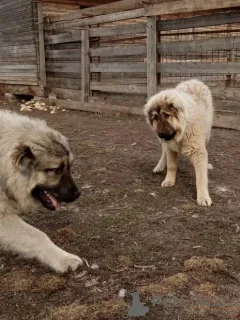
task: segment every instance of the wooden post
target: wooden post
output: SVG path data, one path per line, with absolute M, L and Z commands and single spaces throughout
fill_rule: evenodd
M 82 30 L 82 35 L 81 50 L 82 48 L 81 55 L 81 84 L 82 100 L 83 102 L 87 102 L 89 99 L 90 78 L 90 67 L 89 48 L 89 32 L 86 28 L 86 30 Z
M 46 84 L 46 76 L 45 57 L 45 52 L 44 39 L 44 35 L 43 20 L 42 7 L 40 3 L 37 3 L 38 22 L 38 26 L 39 42 L 39 71 L 40 85 L 44 87 Z
M 151 17 L 147 18 L 147 95 L 148 99 L 157 92 L 157 32 L 156 23 L 157 19 L 154 15 L 154 17 Z

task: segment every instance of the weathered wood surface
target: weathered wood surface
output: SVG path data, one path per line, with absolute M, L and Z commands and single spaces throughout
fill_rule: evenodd
M 199 74 L 235 74 L 240 73 L 240 64 L 237 62 L 211 62 L 207 63 L 195 62 L 197 63 L 191 62 L 173 63 L 169 62 L 171 63 L 158 63 L 157 66 L 157 71 L 161 73 L 173 73 L 177 74 L 184 73 L 192 73 Z
M 72 101 L 59 99 L 55 99 L 54 102 L 55 105 L 60 107 L 61 108 L 66 108 L 74 110 L 84 111 L 91 112 L 120 112 L 130 114 L 136 114 L 141 115 L 142 113 L 142 109 L 138 107 L 119 106 L 115 105 L 109 105 L 101 103 L 92 102 Z M 49 103 L 49 99 L 45 98 L 43 100 Z
M 38 2 L 37 6 L 38 20 L 38 27 L 39 45 L 39 72 L 40 84 L 41 86 L 45 86 L 46 84 L 46 75 L 45 56 L 44 35 L 43 22 L 43 17 L 42 8 L 40 4 Z
M 38 84 L 38 62 L 37 57 L 38 43 L 38 39 L 35 38 L 35 28 L 36 18 L 34 14 L 34 8 L 35 4 L 30 0 L 12 0 L 8 1 L 2 0 L 0 3 L 0 78 L 0 84 L 4 84 L 3 88 L 7 88 L 6 84 L 24 85 L 34 86 Z
M 91 82 L 90 85 L 90 90 L 93 90 L 105 92 L 126 93 L 133 94 L 137 93 L 138 94 L 147 94 L 147 86 L 145 85 L 140 85 L 128 84 L 130 85 L 104 83 L 96 82 Z M 212 87 L 211 90 L 212 94 L 215 99 L 219 99 L 214 101 L 215 104 L 218 109 L 222 108 L 226 102 L 230 105 L 234 104 L 233 103 L 232 101 L 240 101 L 240 89 L 238 88 L 215 87 Z M 167 88 L 170 88 L 176 86 L 174 85 L 166 85 L 166 84 L 157 87 L 157 92 L 158 92 Z M 238 106 L 240 112 L 240 105 L 236 104 L 236 108 Z M 226 107 L 227 109 L 227 104 Z
M 49 77 L 48 75 L 47 80 L 47 86 L 55 87 L 59 88 L 68 89 L 73 89 L 77 90 L 81 88 L 81 81 L 80 79 L 70 78 L 71 79 L 67 78 Z
M 145 6 L 145 3 L 139 0 L 121 0 L 123 1 L 118 1 L 102 5 L 100 5 L 80 10 L 67 14 L 62 15 L 61 17 L 57 16 L 53 16 L 49 18 L 49 22 L 69 21 L 86 17 L 116 13 L 123 11 L 132 10 L 142 8 Z M 159 3 L 172 1 L 174 0 L 151 0 L 151 3 Z M 148 1 L 145 2 L 148 3 Z
M 56 94 L 57 98 L 60 99 L 68 99 L 76 101 L 81 101 L 82 99 L 82 95 L 81 90 L 66 89 L 60 88 L 51 87 L 47 87 L 47 89 L 48 91 L 53 93 Z
M 146 24 L 144 23 L 139 23 L 137 24 L 127 25 L 123 25 L 107 27 L 93 28 L 89 30 L 89 37 L 114 36 L 119 35 L 132 34 L 141 33 L 145 33 L 146 31 Z M 45 44 L 52 44 L 65 43 L 81 41 L 81 30 L 70 30 L 54 35 L 46 35 L 45 38 Z
M 137 34 L 146 33 L 146 23 L 137 23 L 133 24 L 121 25 L 117 26 L 93 28 L 89 30 L 89 36 L 92 37 L 111 36 L 123 35 L 128 34 Z
M 184 41 L 174 42 L 166 42 L 158 43 L 157 46 L 157 50 L 159 54 L 183 53 L 190 52 L 201 52 L 215 50 L 223 50 L 240 49 L 240 37 L 227 37 L 225 38 L 221 37 L 219 38 L 215 38 L 199 40 Z
M 55 35 L 50 35 L 45 37 L 45 43 L 46 45 L 51 44 L 66 43 L 70 42 L 74 42 L 78 41 L 80 42 L 82 38 L 81 31 L 82 30 L 78 30 L 76 31 L 71 31 L 62 33 Z
M 115 56 L 125 56 L 130 55 L 128 56 L 146 55 L 147 51 L 147 50 L 146 46 L 141 45 L 137 46 L 116 46 L 118 45 L 110 47 L 92 48 L 90 50 L 90 54 L 93 58 L 93 56 L 105 57 L 110 56 L 108 57 Z M 156 51 L 156 46 L 155 49 Z
M 133 94 L 137 93 L 140 94 L 146 94 L 147 92 L 147 86 L 145 85 L 136 85 L 132 84 L 128 85 L 114 84 L 105 83 L 95 82 L 91 82 L 90 85 L 90 90 L 93 90 L 107 92 L 116 92 Z
M 46 68 L 47 72 L 55 72 L 76 73 L 80 73 L 81 71 L 81 63 L 79 62 L 58 62 L 46 62 Z M 80 51 L 79 54 L 81 54 Z
M 156 17 L 149 17 L 147 20 L 147 94 L 148 98 L 149 98 L 156 93 L 157 89 L 157 47 L 156 49 L 157 39 L 156 24 L 157 20 Z
M 213 0 L 209 1 L 203 0 L 179 0 L 171 2 L 168 3 L 154 4 L 147 6 L 145 9 L 144 15 L 148 16 L 159 15 L 175 14 L 180 13 L 194 12 L 210 10 L 224 9 L 228 9 L 240 7 L 240 0 Z
M 0 88 L 0 93 L 9 93 L 22 95 L 22 94 L 26 95 L 39 96 L 44 96 L 44 92 L 43 88 L 38 86 L 32 85 L 31 84 L 29 85 L 23 86 L 25 85 L 9 84 L 5 84 L 1 83 Z
M 134 72 L 139 73 L 146 72 L 147 70 L 147 64 L 143 63 L 100 63 L 96 64 L 92 63 L 90 65 L 90 71 L 93 72 L 105 72 L 103 73 L 110 72 L 127 72 L 125 73 Z
M 237 130 L 240 131 L 240 113 L 233 113 L 231 114 L 227 112 L 223 112 L 219 111 L 215 113 L 213 124 L 213 127 L 229 129 Z
M 157 30 L 162 31 L 174 30 L 191 28 L 195 28 L 209 26 L 223 25 L 225 24 L 238 23 L 240 20 L 240 11 L 227 11 L 227 12 L 211 14 L 206 14 L 202 16 L 198 16 L 187 18 L 182 18 L 170 20 L 159 20 L 157 23 Z
M 137 9 L 137 10 L 122 12 L 114 14 L 109 14 L 90 18 L 71 20 L 73 21 L 60 22 L 52 23 L 45 26 L 46 31 L 47 30 L 54 30 L 59 29 L 59 30 L 68 28 L 77 27 L 82 27 L 91 25 L 95 25 L 109 22 L 113 22 L 117 21 L 126 20 L 139 17 L 143 17 L 145 13 L 145 9 Z
M 93 102 L 71 101 L 69 100 L 55 99 L 53 104 L 61 108 L 66 108 L 74 110 L 84 111 L 91 112 L 115 112 L 131 114 L 139 115 L 143 116 L 143 110 L 142 106 L 135 106 L 113 105 L 109 105 L 102 103 L 98 101 Z M 216 111 L 213 123 L 213 127 L 218 127 L 227 129 L 231 129 L 240 131 L 240 113 L 229 113 L 220 111 Z M 49 103 L 49 99 L 42 99 L 45 101 Z
M 89 35 L 88 30 L 83 30 L 82 33 L 82 43 L 81 60 L 82 58 L 81 65 L 81 84 L 82 96 L 82 100 L 83 102 L 87 102 L 89 99 L 89 95 L 90 71 L 90 65 L 89 46 Z

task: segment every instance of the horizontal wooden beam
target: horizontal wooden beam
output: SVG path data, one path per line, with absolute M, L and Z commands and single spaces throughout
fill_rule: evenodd
M 139 94 L 143 94 L 143 95 L 147 93 L 147 86 L 145 85 L 138 85 L 132 84 L 128 85 L 116 84 L 109 84 L 97 82 L 91 82 L 90 85 L 90 90 L 100 91 L 107 92 L 126 93 L 130 94 L 134 94 L 138 93 Z
M 52 22 L 67 21 L 71 21 L 75 19 L 79 19 L 90 16 L 107 15 L 105 14 L 119 13 L 117 12 L 132 10 L 142 8 L 148 3 L 160 3 L 173 1 L 175 0 L 150 0 L 152 1 L 147 0 L 143 1 L 137 0 L 121 0 L 123 1 L 118 1 L 109 3 L 104 5 L 100 5 L 89 8 L 84 9 L 69 13 L 59 16 L 53 16 L 49 18 L 49 21 Z
M 101 57 L 114 56 L 123 56 L 130 55 L 128 56 L 145 55 L 146 53 L 146 46 L 140 46 L 142 45 L 136 46 L 131 46 L 127 45 L 129 46 L 119 46 L 109 47 L 95 48 L 91 48 L 90 50 L 90 54 L 92 57 L 97 56 Z
M 50 102 L 61 108 L 67 108 L 69 109 L 96 113 L 101 112 L 108 112 L 113 113 L 117 112 L 131 114 L 139 115 L 143 116 L 142 106 L 135 106 L 113 105 L 109 105 L 98 102 L 99 103 L 93 102 L 88 102 L 88 103 L 80 101 L 73 101 L 58 99 L 54 99 L 56 100 Z M 227 112 L 217 111 L 214 118 L 213 125 L 215 127 L 225 128 L 227 129 L 240 130 L 240 113 L 235 113 L 237 114 Z M 50 103 L 49 99 L 45 98 L 43 101 Z
M 219 87 L 215 87 L 210 89 L 214 97 L 222 100 L 222 101 L 226 100 L 225 101 L 233 100 L 231 101 L 240 101 L 240 89 L 238 88 L 233 88 Z M 240 104 L 239 106 L 239 111 L 240 109 Z
M 226 12 L 213 14 L 209 14 L 201 16 L 197 16 L 188 18 L 182 18 L 171 20 L 159 20 L 157 23 L 157 30 L 160 31 L 176 30 L 181 29 L 195 28 L 208 26 L 212 26 L 228 24 L 237 23 L 240 21 L 240 12 L 238 11 L 229 11 L 231 12 Z
M 64 49 L 62 50 L 46 50 L 46 58 L 51 59 L 60 59 L 65 60 L 63 59 L 70 60 L 79 60 L 80 62 L 81 56 L 79 49 Z
M 52 87 L 56 87 L 66 89 L 72 89 L 79 90 L 81 87 L 81 81 L 79 77 L 79 79 L 63 78 L 51 77 L 47 77 L 47 86 Z
M 137 23 L 139 24 L 125 25 L 121 25 L 113 27 L 111 27 L 93 28 L 89 30 L 89 36 L 92 37 L 110 36 L 113 35 L 113 36 L 120 35 L 130 34 L 145 33 L 146 31 L 146 24 L 144 23 Z M 81 30 L 76 30 L 74 31 L 69 31 L 54 35 L 46 35 L 45 38 L 45 45 L 63 43 L 76 42 L 80 42 L 81 40 Z
M 218 110 L 215 114 L 213 123 L 213 127 L 220 128 L 222 128 L 236 130 L 240 131 L 240 113 L 231 113 L 219 111 Z
M 185 73 L 208 74 L 235 74 L 240 73 L 240 64 L 237 62 L 211 62 L 207 63 L 195 62 L 185 62 L 173 63 L 169 62 L 171 63 L 158 63 L 157 66 L 157 71 L 160 73 L 171 73 L 178 74 L 182 73 L 187 74 Z
M 240 7 L 240 0 L 213 0 L 209 1 L 203 0 L 179 0 L 172 2 L 168 3 L 154 4 L 147 6 L 144 13 L 146 16 L 163 15 L 176 14 L 181 13 L 196 12 L 210 10 L 224 9 L 228 9 Z
M 200 40 L 183 41 L 173 42 L 166 42 L 158 43 L 157 45 L 157 49 L 159 54 L 169 54 L 178 53 L 199 52 L 215 50 L 224 50 L 239 49 L 240 47 L 240 37 L 228 37 L 224 38 L 220 37 L 222 38 L 212 38 Z
M 72 31 L 59 34 L 55 35 L 50 35 L 45 37 L 45 45 L 53 44 L 64 43 L 72 42 L 81 41 L 82 37 L 81 34 L 81 30 L 77 31 Z
M 93 72 L 104 72 L 102 73 L 111 72 L 115 72 L 138 73 L 146 72 L 147 70 L 147 65 L 144 63 L 103 63 L 95 64 L 91 63 L 90 66 L 90 71 Z
M 53 104 L 61 108 L 65 108 L 75 110 L 90 112 L 98 113 L 99 112 L 112 112 L 110 113 L 116 112 L 120 112 L 130 114 L 143 115 L 142 108 L 133 106 L 131 107 L 127 106 L 109 105 L 101 103 L 92 102 L 72 101 L 59 99 L 55 99 Z M 49 104 L 49 100 L 50 99 L 46 98 L 42 100 L 48 102 Z
M 81 90 L 77 89 L 79 90 L 67 89 L 61 88 L 49 87 L 49 91 L 53 93 L 57 96 L 57 99 L 70 99 L 76 101 L 80 101 L 81 99 Z
M 146 33 L 146 23 L 133 23 L 135 24 L 122 25 L 107 27 L 105 27 L 93 28 L 89 30 L 89 36 L 92 37 L 111 36 L 123 35 L 128 34 L 137 34 Z
M 36 86 L 32 85 L 28 86 L 28 85 L 7 84 L 2 84 L 0 79 L 0 93 L 8 93 L 17 94 L 21 95 L 22 94 L 34 96 L 44 96 L 44 92 L 43 87 Z
M 71 73 L 80 73 L 81 71 L 81 64 L 78 62 L 57 62 L 46 62 L 46 71 L 49 72 L 57 72 L 62 73 L 60 72 Z
M 45 24 L 45 29 L 48 30 L 54 30 L 59 29 L 59 30 L 68 28 L 77 27 L 82 27 L 86 26 L 99 24 L 124 20 L 127 20 L 144 16 L 145 12 L 144 8 L 131 11 L 121 12 L 114 14 L 110 14 L 89 18 L 73 20 L 74 21 L 58 22 L 54 23 L 46 25 Z
M 27 85 L 32 86 L 30 85 L 36 86 L 38 85 L 38 81 L 36 80 L 26 79 L 22 78 L 24 79 L 16 78 L 15 77 L 12 79 L 2 79 L 0 75 L 0 84 L 11 84 L 15 85 L 16 84 L 23 85 Z
M 122 84 L 117 84 L 119 83 L 114 84 L 95 82 L 91 82 L 90 85 L 90 89 L 93 90 L 105 92 L 128 93 L 133 94 L 137 93 L 142 94 L 146 94 L 147 92 L 147 87 L 146 85 L 142 85 L 128 84 L 130 85 Z M 210 87 L 211 91 L 214 98 L 218 99 L 216 103 L 220 104 L 225 101 L 228 102 L 231 100 L 238 101 L 240 101 L 240 92 L 239 88 L 214 87 Z M 157 90 L 158 92 L 167 88 L 170 88 L 176 86 L 174 85 L 165 85 L 167 84 L 158 86 Z M 240 105 L 239 107 L 239 113 L 240 111 Z M 221 103 L 220 101 L 221 98 Z

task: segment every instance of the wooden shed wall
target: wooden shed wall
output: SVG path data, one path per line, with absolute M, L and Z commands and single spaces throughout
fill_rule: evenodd
M 38 38 L 37 15 L 37 5 L 30 0 L 1 0 L 0 5 L 0 84 L 8 84 L 33 86 L 38 84 L 39 67 L 38 60 Z

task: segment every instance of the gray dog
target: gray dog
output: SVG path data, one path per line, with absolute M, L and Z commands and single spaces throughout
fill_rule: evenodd
M 0 111 L 0 245 L 6 250 L 10 250 L 21 254 L 27 258 L 36 258 L 56 271 L 61 273 L 71 270 L 76 270 L 78 266 L 82 264 L 82 260 L 77 256 L 70 254 L 56 246 L 49 238 L 46 234 L 24 222 L 19 216 L 21 212 L 35 209 L 41 205 L 49 210 L 60 210 L 60 202 L 73 202 L 81 195 L 71 176 L 70 169 L 73 158 L 67 139 L 57 131 L 48 127 L 45 122 L 38 119 L 33 119 L 26 116 L 21 116 L 15 113 Z

